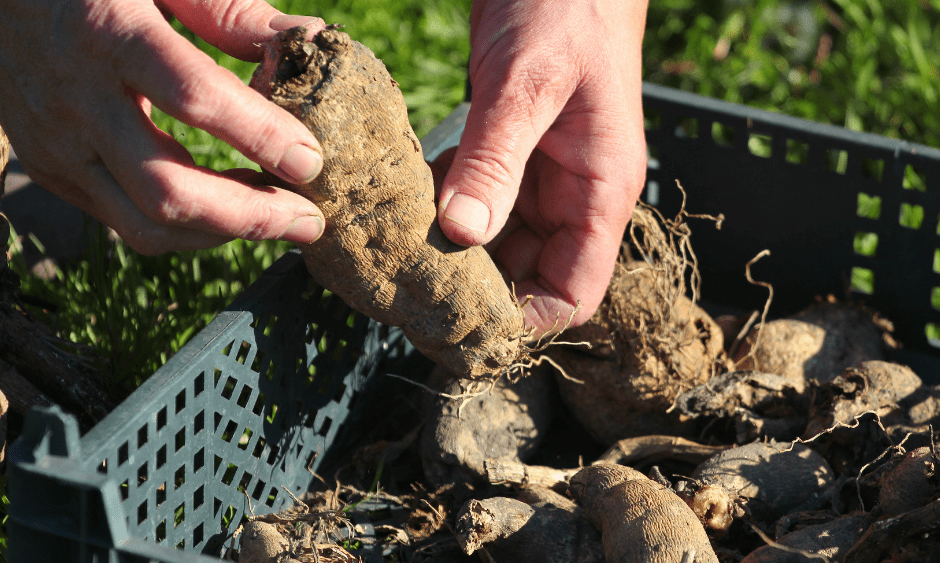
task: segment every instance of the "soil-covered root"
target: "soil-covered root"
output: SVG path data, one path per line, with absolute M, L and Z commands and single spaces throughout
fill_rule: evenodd
M 924 426 L 932 424 L 936 428 L 940 428 L 940 385 L 935 385 L 931 386 L 923 386 L 906 398 L 901 400 L 901 410 L 907 413 L 908 419 L 907 424 L 913 426 Z
M 717 558 L 701 523 L 685 502 L 669 489 L 649 479 L 638 471 L 619 465 L 597 465 L 584 468 L 571 479 L 570 494 L 579 502 L 594 525 L 601 531 L 607 563 L 678 563 L 690 561 L 697 563 L 718 563 Z
M 544 488 L 562 492 L 567 491 L 569 479 L 580 469 L 559 469 L 547 466 L 529 465 L 517 461 L 488 459 L 484 463 L 488 483 L 509 485 L 525 489 L 534 488 Z
M 734 424 L 734 441 L 739 444 L 747 443 L 759 439 L 792 440 L 804 432 L 807 422 L 808 396 L 789 380 L 780 375 L 748 370 L 739 370 L 715 376 L 707 382 L 680 394 L 677 399 L 676 406 L 680 413 L 693 419 L 704 418 L 710 421 L 726 420 Z
M 249 521 L 244 526 L 240 537 L 239 563 L 276 563 L 279 558 L 286 557 L 289 551 L 289 543 L 280 532 L 274 524 L 258 521 Z
M 423 411 L 424 425 L 419 446 L 426 479 L 437 486 L 458 481 L 484 483 L 488 481 L 484 462 L 489 459 L 519 462 L 526 461 L 544 437 L 552 421 L 557 393 L 554 380 L 541 369 L 512 383 L 506 376 L 494 382 L 461 380 L 438 366 L 431 375 L 429 386 L 446 394 L 427 397 Z
M 502 372 L 525 356 L 523 313 L 496 266 L 482 247 L 463 248 L 449 241 L 437 224 L 433 178 L 411 126 L 402 93 L 383 65 L 370 50 L 331 26 L 306 43 L 303 27 L 282 32 L 264 46 L 264 59 L 251 80 L 251 86 L 301 120 L 322 143 L 324 167 L 313 183 L 291 188 L 316 203 L 326 217 L 326 231 L 316 243 L 300 247 L 313 278 L 355 309 L 384 324 L 401 327 L 410 340 L 425 355 L 463 377 L 474 378 Z
M 590 349 L 577 346 L 555 346 L 544 352 L 568 374 L 557 376 L 563 399 L 574 415 L 595 439 L 608 446 L 620 439 L 651 434 L 687 435 L 692 433 L 691 425 L 676 411 L 669 409 L 679 393 L 706 381 L 726 367 L 721 327 L 686 294 L 686 270 L 691 264 L 693 285 L 698 273 L 689 254 L 687 225 L 666 221 L 655 211 L 639 204 L 633 214 L 630 226 L 633 245 L 616 269 L 604 299 L 597 311 L 584 325 L 565 332 L 566 341 L 590 343 Z
M 617 442 L 592 463 L 593 465 L 606 464 L 614 464 L 634 467 L 647 466 L 664 461 L 678 461 L 696 466 L 703 462 L 717 453 L 732 446 L 722 445 L 705 445 L 682 437 L 659 435 L 644 436 L 624 439 Z
M 586 515 L 581 507 L 571 498 L 560 493 L 553 489 L 541 486 L 531 486 L 520 490 L 515 498 L 520 501 L 533 506 L 551 506 L 563 509 L 576 515 L 586 518 Z
M 881 477 L 878 503 L 883 517 L 888 518 L 919 508 L 936 498 L 940 485 L 940 480 L 936 472 L 938 460 L 928 447 L 922 447 L 906 453 L 893 468 Z
M 819 508 L 832 498 L 833 473 L 825 459 L 813 450 L 802 444 L 756 442 L 720 452 L 697 467 L 691 477 L 702 484 L 701 491 L 710 485 L 723 487 L 733 499 L 744 501 L 747 510 L 757 519 L 770 522 L 790 512 Z M 716 492 L 708 488 L 706 497 L 696 495 L 691 504 L 704 504 L 697 512 L 715 514 L 725 505 L 732 506 L 723 500 L 709 509 Z
M 899 406 L 900 402 L 914 394 L 921 386 L 921 379 L 909 368 L 899 364 L 882 361 L 868 361 L 846 369 L 832 380 L 815 384 L 809 419 L 803 438 L 810 438 L 828 430 L 841 426 L 854 426 L 856 418 L 865 413 L 874 413 L 886 424 L 892 419 L 903 423 L 908 417 Z M 838 439 L 854 439 L 848 429 L 837 429 L 831 434 Z
M 587 520 L 579 517 L 573 512 L 552 503 L 540 502 L 531 505 L 516 499 L 496 497 L 488 499 L 468 501 L 458 514 L 455 531 L 458 542 L 468 555 L 484 548 L 492 560 L 537 563 L 548 561 L 563 563 L 604 563 L 604 554 L 600 536 Z
M 940 528 L 940 498 L 918 508 L 898 515 L 892 518 L 882 519 L 871 524 L 847 553 L 843 561 L 847 563 L 876 563 L 884 561 L 912 561 L 930 563 L 936 560 L 935 555 L 940 552 L 940 536 L 937 532 Z
M 789 318 L 773 320 L 753 329 L 734 357 L 738 369 L 752 369 L 784 376 L 801 392 L 810 381 L 825 382 L 831 380 L 846 368 L 864 361 L 884 359 L 885 337 L 884 323 L 869 311 L 846 304 L 822 301 Z
M 845 554 L 860 538 L 870 522 L 870 517 L 864 513 L 840 517 L 827 523 L 809 526 L 790 533 L 774 542 L 786 549 L 773 545 L 765 545 L 747 555 L 740 563 L 805 563 L 812 560 L 808 558 L 807 554 L 826 556 L 831 561 L 840 561 Z

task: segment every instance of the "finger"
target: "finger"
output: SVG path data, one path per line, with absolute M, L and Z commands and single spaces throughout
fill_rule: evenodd
M 516 294 L 520 301 L 530 294 L 533 298 L 525 309 L 526 324 L 542 331 L 561 329 L 571 318 L 571 327 L 581 324 L 591 317 L 604 297 L 619 251 L 619 239 L 613 238 L 601 227 L 585 234 L 568 230 L 559 231 L 546 240 L 540 254 L 535 276 L 515 284 Z M 571 316 L 579 305 L 578 312 Z
M 82 208 L 98 220 L 112 228 L 132 249 L 141 254 L 151 256 L 173 251 L 196 250 L 215 247 L 230 241 L 232 237 L 222 236 L 193 229 L 160 224 L 145 216 L 128 196 L 106 167 L 101 163 L 88 167 L 85 178 L 86 193 L 90 194 L 89 206 Z
M 455 242 L 466 245 L 484 244 L 493 238 L 506 221 L 517 195 L 527 159 L 559 113 L 568 94 L 553 83 L 553 78 L 540 70 L 508 65 L 502 79 L 488 79 L 474 90 L 474 97 L 460 144 L 441 191 L 439 211 L 439 219 L 445 234 Z M 482 70 L 476 74 L 486 75 L 486 71 Z
M 185 149 L 167 134 L 157 128 L 143 114 L 128 109 L 119 121 L 129 125 L 111 128 L 110 135 L 101 134 L 96 137 L 95 148 L 110 172 L 137 209 L 151 222 L 169 227 L 197 230 L 220 237 L 251 239 L 279 239 L 299 243 L 310 243 L 320 237 L 324 227 L 324 220 L 321 212 L 312 202 L 290 191 L 268 186 L 252 186 L 236 181 L 233 177 L 248 178 L 244 172 L 232 172 L 230 176 L 195 166 Z
M 244 84 L 232 73 L 218 66 L 205 54 L 179 35 L 159 17 L 154 8 L 153 18 L 141 26 L 141 31 L 132 37 L 117 57 L 116 64 L 127 85 L 149 99 L 154 105 L 183 122 L 206 131 L 231 145 L 255 162 L 291 183 L 302 184 L 311 181 L 322 168 L 322 149 L 310 131 L 297 119 Z
M 310 16 L 284 14 L 273 7 L 266 0 L 201 0 L 197 2 L 190 0 L 164 0 L 163 5 L 172 12 L 177 19 L 197 35 L 226 53 L 238 59 L 255 62 L 260 61 L 262 54 L 261 44 L 272 37 L 276 32 L 299 26 L 306 26 L 310 35 L 323 29 L 325 25 L 322 19 Z
M 531 230 L 523 225 L 511 232 L 505 235 L 501 232 L 496 238 L 505 237 L 497 249 L 494 258 L 506 274 L 511 282 L 518 283 L 537 278 L 539 258 L 545 244 L 544 240 Z

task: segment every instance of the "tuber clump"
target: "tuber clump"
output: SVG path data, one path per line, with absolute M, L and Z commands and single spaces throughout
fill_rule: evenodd
M 724 368 L 723 334 L 718 324 L 685 293 L 685 261 L 676 252 L 655 214 L 642 206 L 634 211 L 631 225 L 642 232 L 644 260 L 626 260 L 617 267 L 601 306 L 585 324 L 566 332 L 567 341 L 590 343 L 590 349 L 573 346 L 557 346 L 545 352 L 568 376 L 557 376 L 564 402 L 596 440 L 608 447 L 620 439 L 651 434 L 683 435 L 692 432 L 688 419 L 670 407 L 681 392 L 703 383 Z

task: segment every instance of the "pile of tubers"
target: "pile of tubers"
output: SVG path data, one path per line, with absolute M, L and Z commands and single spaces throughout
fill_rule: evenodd
M 826 298 L 789 317 L 748 325 L 747 317 L 714 319 L 696 303 L 696 273 L 683 214 L 668 220 L 653 209 L 638 205 L 606 298 L 589 322 L 565 332 L 565 343 L 536 347 L 522 324 L 520 306 L 483 250 L 457 248 L 445 239 L 435 220 L 433 183 L 394 81 L 369 51 L 332 26 L 305 43 L 302 27 L 277 35 L 251 85 L 306 123 L 324 143 L 324 173 L 299 191 L 323 208 L 328 226 L 324 239 L 301 250 L 315 279 L 356 308 L 385 323 L 401 326 L 417 348 L 438 365 L 433 373 L 414 376 L 419 386 L 401 385 L 389 400 L 398 410 L 386 419 L 332 476 L 285 514 L 256 516 L 240 528 L 239 561 L 254 563 L 333 561 L 700 563 L 824 561 L 936 561 L 940 548 L 940 495 L 933 427 L 940 419 L 940 387 L 927 386 L 907 367 L 886 361 L 886 324 L 865 309 Z

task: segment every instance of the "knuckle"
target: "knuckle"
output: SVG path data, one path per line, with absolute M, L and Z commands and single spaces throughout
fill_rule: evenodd
M 169 103 L 173 106 L 177 113 L 193 126 L 199 128 L 203 128 L 214 120 L 217 114 L 218 105 L 213 103 L 213 88 L 207 79 L 208 74 L 204 64 L 200 63 L 194 64 L 189 64 L 181 70 L 177 78 L 177 83 Z
M 507 151 L 502 151 L 480 147 L 466 162 L 466 177 L 472 184 L 476 184 L 480 189 L 490 192 L 494 189 L 505 193 L 515 190 L 517 172 L 521 172 L 521 163 Z
M 156 256 L 172 250 L 169 241 L 169 232 L 165 227 L 158 225 L 150 225 L 140 228 L 131 228 L 118 233 L 123 241 L 136 252 L 145 256 Z
M 147 218 L 156 223 L 162 225 L 184 224 L 190 221 L 196 216 L 196 209 L 193 199 L 187 196 L 189 188 L 184 175 L 175 175 L 168 171 L 158 170 L 152 172 L 151 182 L 153 187 L 145 192 L 149 195 L 140 205 L 141 210 Z
M 505 85 L 507 97 L 516 108 L 527 113 L 526 118 L 532 118 L 539 112 L 544 111 L 565 101 L 573 89 L 571 72 L 566 72 L 562 65 L 550 59 L 535 61 L 520 61 L 512 65 Z
M 287 143 L 280 143 L 276 141 L 283 137 L 286 131 L 291 131 L 291 122 L 285 123 L 281 116 L 266 107 L 259 111 L 258 127 L 246 128 L 239 133 L 243 136 L 239 148 L 248 156 L 263 166 L 274 167 L 281 155 L 279 147 L 286 146 Z
M 236 231 L 235 236 L 246 240 L 262 240 L 278 236 L 285 230 L 286 226 L 279 227 L 280 223 L 275 216 L 274 210 L 259 197 L 255 197 L 240 207 L 245 219 L 244 224 Z

